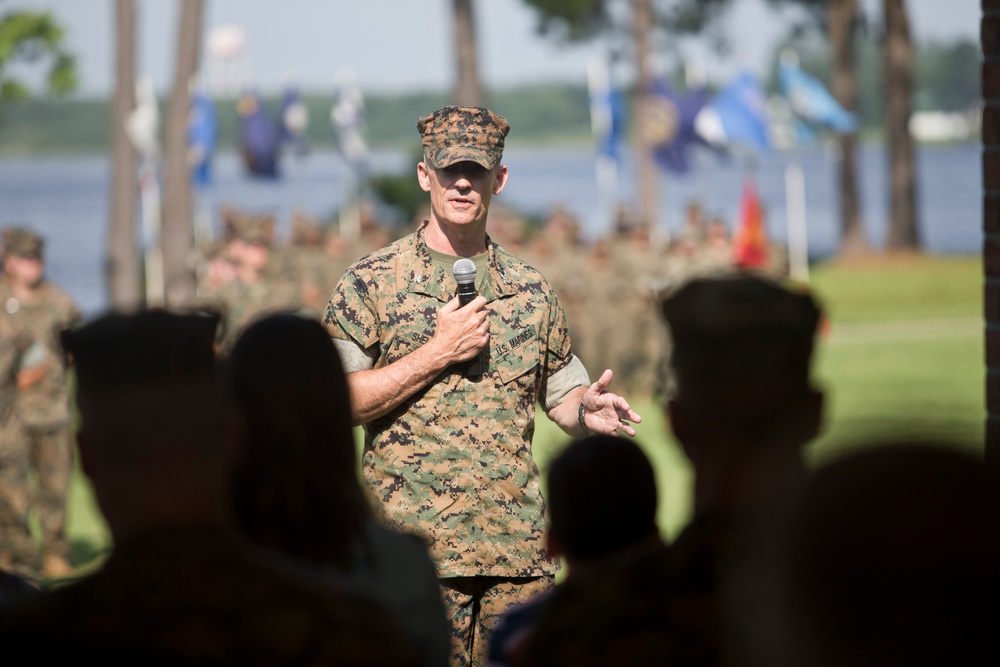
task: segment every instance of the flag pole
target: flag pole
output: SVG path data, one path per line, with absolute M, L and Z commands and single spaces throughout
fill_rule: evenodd
M 787 162 L 785 170 L 786 214 L 788 252 L 789 257 L 790 277 L 794 280 L 805 284 L 809 284 L 808 246 L 805 195 L 805 186 L 804 173 L 801 165 L 796 162 Z

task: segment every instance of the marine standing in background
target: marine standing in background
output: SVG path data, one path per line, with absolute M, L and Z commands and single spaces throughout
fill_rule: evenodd
M 29 527 L 30 490 L 27 485 L 29 468 L 27 444 L 20 418 L 15 409 L 20 389 L 40 380 L 44 373 L 43 356 L 45 351 L 24 328 L 18 327 L 7 314 L 0 310 L 0 568 L 33 577 L 37 574 L 38 549 Z
M 501 162 L 508 121 L 485 108 L 447 107 L 418 121 L 425 157 L 417 166 L 418 183 L 430 195 L 431 215 L 416 232 L 355 262 L 342 277 L 324 317 L 348 373 L 354 422 L 366 426 L 363 471 L 368 490 L 393 526 L 425 536 L 437 567 L 452 628 L 452 666 L 484 665 L 495 620 L 513 605 L 552 587 L 557 564 L 546 555 L 540 475 L 531 455 L 536 403 L 541 402 L 549 417 L 570 435 L 636 433 L 629 423 L 641 420 L 622 397 L 606 391 L 613 375 L 609 369 L 592 385 L 585 368 L 572 352 L 563 308 L 542 275 L 495 244 L 485 232 L 491 199 L 505 188 L 509 171 Z M 459 257 L 469 258 L 477 267 L 477 298 L 460 308 L 451 267 Z M 482 375 L 469 375 L 469 360 L 482 358 Z
M 301 300 L 293 283 L 274 273 L 271 263 L 274 234 L 274 219 L 266 214 L 235 218 L 230 225 L 231 237 L 226 254 L 235 268 L 235 279 L 221 286 L 216 292 L 202 295 L 203 301 L 222 310 L 226 319 L 223 332 L 225 345 L 230 346 L 245 327 L 260 316 L 281 310 L 294 310 L 298 308 Z
M 16 408 L 26 442 L 30 464 L 37 472 L 38 488 L 32 503 L 40 523 L 44 553 L 42 571 L 46 576 L 62 576 L 69 573 L 65 532 L 65 506 L 72 465 L 72 426 L 65 365 L 57 337 L 61 330 L 71 326 L 79 320 L 80 312 L 69 295 L 45 279 L 44 240 L 27 229 L 13 227 L 3 230 L 4 273 L 0 281 L 0 306 L 15 325 L 24 329 L 44 347 L 44 376 L 37 382 L 19 391 Z

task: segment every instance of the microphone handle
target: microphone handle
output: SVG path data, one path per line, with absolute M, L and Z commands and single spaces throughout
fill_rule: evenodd
M 473 301 L 478 295 L 473 284 L 459 284 L 458 290 L 458 294 L 460 305 L 464 307 Z M 466 377 L 473 378 L 477 378 L 483 376 L 483 352 L 481 351 L 478 355 L 468 362 L 466 370 Z

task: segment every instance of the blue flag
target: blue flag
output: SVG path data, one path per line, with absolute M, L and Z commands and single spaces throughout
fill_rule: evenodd
M 659 164 L 664 168 L 678 174 L 687 173 L 690 169 L 690 150 L 692 146 L 705 143 L 695 128 L 695 120 L 705 105 L 707 96 L 703 89 L 687 94 L 679 94 L 666 82 L 657 80 L 653 82 L 647 108 L 650 112 L 644 120 L 643 130 L 654 146 L 654 154 Z
M 749 73 L 745 72 L 739 75 L 716 95 L 695 122 L 699 135 L 715 147 L 722 147 L 737 144 L 760 150 L 769 150 L 771 146 L 769 135 L 765 96 L 762 87 L 756 77 Z
M 278 121 L 278 134 L 281 142 L 290 146 L 294 155 L 305 155 L 308 151 L 305 139 L 305 131 L 308 125 L 309 117 L 307 108 L 297 88 L 290 85 L 284 92 L 281 104 Z
M 188 127 L 188 142 L 195 159 L 192 168 L 192 179 L 196 186 L 200 188 L 207 187 L 211 182 L 211 172 L 212 158 L 217 139 L 218 129 L 217 115 L 214 103 L 208 96 L 201 92 L 196 92 L 192 100 L 192 104 Z
M 257 95 L 252 91 L 242 96 L 237 106 L 240 117 L 240 147 L 245 166 L 251 176 L 272 179 L 278 178 L 278 155 L 279 141 L 277 129 Z
M 820 81 L 806 73 L 798 66 L 784 61 L 779 68 L 779 81 L 782 92 L 788 100 L 795 116 L 799 119 L 807 123 L 827 128 L 837 132 L 851 132 L 857 129 L 857 124 L 853 115 L 842 107 L 823 85 Z

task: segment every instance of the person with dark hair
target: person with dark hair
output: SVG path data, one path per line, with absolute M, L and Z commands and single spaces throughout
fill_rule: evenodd
M 817 435 L 821 421 L 822 393 L 811 384 L 810 363 L 821 311 L 809 295 L 791 292 L 771 280 L 751 275 L 691 280 L 661 305 L 673 339 L 671 363 L 677 390 L 665 407 L 673 432 L 694 467 L 694 517 L 668 549 L 653 551 L 589 580 L 576 597 L 548 604 L 517 665 L 533 666 L 722 665 L 740 664 L 741 651 L 724 628 L 720 604 L 720 582 L 728 569 L 737 567 L 743 555 L 733 548 L 738 534 L 792 492 L 806 475 L 802 448 Z
M 62 343 L 76 370 L 77 403 L 82 421 L 77 437 L 82 468 L 90 478 L 116 547 L 98 573 L 0 613 L 0 639 L 6 664 L 54 664 L 59 660 L 122 664 L 284 665 L 290 664 L 415 665 L 409 645 L 382 606 L 344 584 L 308 576 L 275 555 L 253 553 L 228 526 L 229 476 L 233 458 L 226 439 L 227 423 L 215 375 L 214 341 L 219 317 L 206 315 L 179 315 L 162 311 L 105 316 L 77 330 L 62 332 Z
M 374 516 L 358 478 L 358 462 L 351 424 L 349 391 L 340 359 L 326 330 L 317 321 L 290 314 L 273 314 L 251 325 L 238 339 L 227 362 L 228 391 L 235 409 L 240 457 L 235 467 L 232 497 L 238 528 L 254 543 L 344 574 L 364 587 L 391 610 L 420 651 L 423 665 L 445 665 L 448 653 L 448 632 L 434 567 L 420 538 L 383 527 Z
M 535 621 L 552 599 L 556 605 L 571 604 L 577 593 L 578 586 L 586 587 L 588 577 L 596 576 L 611 564 L 664 549 L 656 523 L 657 493 L 654 471 L 648 459 L 635 442 L 611 436 L 599 435 L 582 439 L 571 444 L 551 463 L 548 476 L 548 497 L 550 516 L 547 538 L 548 553 L 554 558 L 564 557 L 568 567 L 568 578 L 550 593 L 541 595 L 507 613 L 498 623 L 490 649 L 488 666 L 495 667 L 509 665 L 520 656 L 520 650 L 530 638 Z
M 755 665 L 828 667 L 903 665 L 910 667 L 940 667 L 1000 664 L 1000 648 L 995 635 L 1000 615 L 1000 471 L 949 442 L 921 443 L 867 443 L 819 468 L 791 499 L 777 531 L 767 569 L 752 570 L 740 590 L 760 600 L 776 599 L 767 606 L 780 612 L 767 633 L 748 627 L 746 635 L 755 639 L 752 655 Z M 747 626 L 746 604 L 730 608 L 736 626 Z

